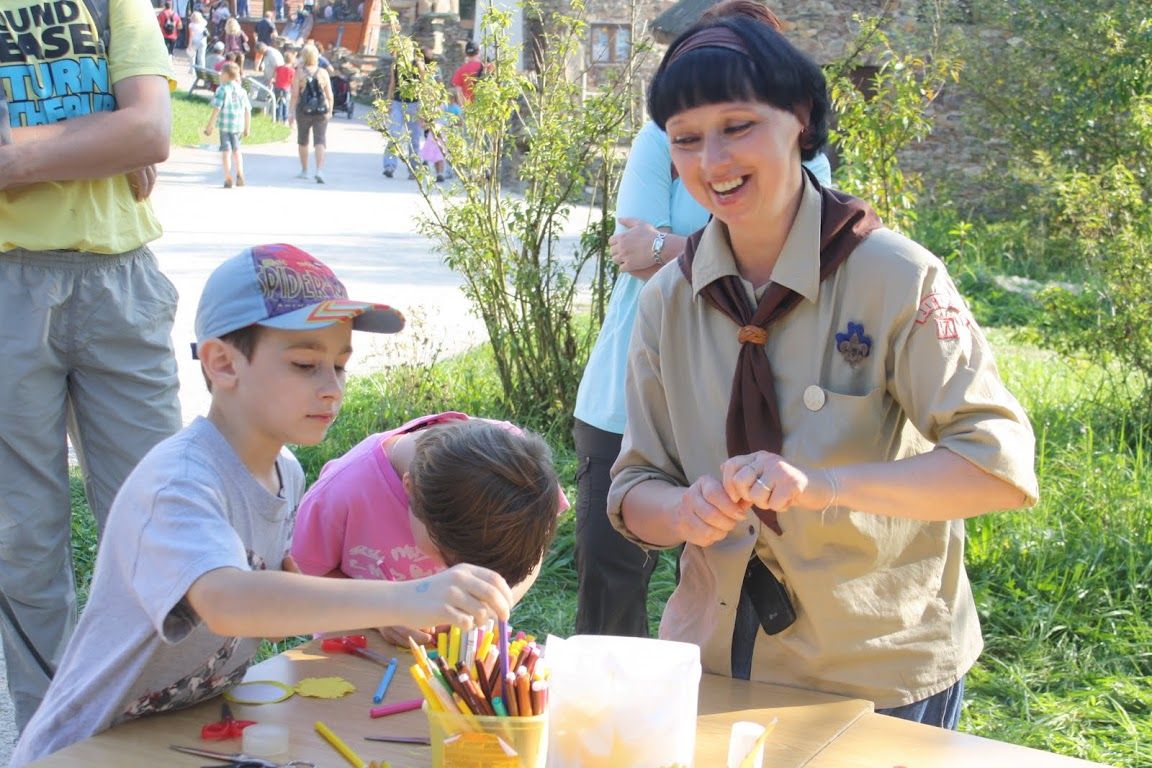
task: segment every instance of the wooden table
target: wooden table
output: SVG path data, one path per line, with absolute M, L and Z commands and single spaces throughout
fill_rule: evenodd
M 1082 768 L 1100 764 L 916 723 L 876 714 L 867 714 L 857 720 L 807 764 L 807 768 Z
M 766 746 L 766 768 L 863 768 L 979 766 L 1009 765 L 1013 768 L 1067 768 L 1091 764 L 875 715 L 871 702 L 786 687 L 706 675 L 701 680 L 695 764 L 699 768 L 721 768 L 725 765 L 730 724 L 743 719 L 764 723 L 777 716 L 779 723 Z M 314 722 L 322 720 L 366 760 L 388 760 L 394 768 L 425 768 L 431 765 L 429 747 L 364 741 L 366 735 L 428 735 L 425 716 L 418 711 L 372 720 L 367 713 L 383 668 L 361 657 L 322 652 L 315 641 L 258 664 L 249 671 L 245 680 L 275 680 L 291 685 L 306 677 L 340 676 L 356 684 L 358 691 L 335 701 L 295 696 L 281 703 L 256 706 L 232 705 L 236 718 L 289 725 L 291 735 L 288 757 L 313 761 L 321 768 L 343 768 L 348 765 L 314 730 Z M 200 726 L 219 719 L 220 701 L 215 700 L 188 709 L 133 721 L 71 746 L 34 764 L 44 768 L 123 768 L 127 766 L 164 765 L 174 768 L 204 766 L 207 760 L 168 750 L 174 744 L 238 752 L 240 741 L 204 742 L 199 739 Z M 418 697 L 417 689 L 406 669 L 412 662 L 410 654 L 386 648 L 377 636 L 369 646 L 397 656 L 401 662 L 385 703 Z

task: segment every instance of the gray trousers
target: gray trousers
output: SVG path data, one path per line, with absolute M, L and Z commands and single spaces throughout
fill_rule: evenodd
M 177 367 L 170 339 L 178 294 L 146 246 L 134 251 L 112 256 L 68 251 L 33 252 L 21 250 L 0 252 L 0 501 L 0 588 L 12 614 L 0 614 L 0 627 L 17 726 L 23 728 L 39 704 L 50 680 L 35 653 L 55 669 L 77 615 L 72 563 L 67 437 L 71 437 L 84 479 L 85 492 L 100 532 L 120 484 L 148 450 L 181 427 Z M 25 635 L 37 653 L 23 641 Z

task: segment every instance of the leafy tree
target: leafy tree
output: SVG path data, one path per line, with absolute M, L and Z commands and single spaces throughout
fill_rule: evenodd
M 1000 29 L 1003 42 L 992 56 L 969 55 L 967 86 L 980 108 L 972 128 L 1004 148 L 1008 161 L 997 165 L 989 188 L 1004 187 L 1018 200 L 1011 213 L 1047 233 L 1051 256 L 1088 275 L 1080 291 L 1052 288 L 1043 293 L 1045 338 L 1060 350 L 1120 360 L 1127 381 L 1134 372 L 1143 383 L 1146 403 L 1152 396 L 1152 266 L 1149 262 L 1152 226 L 1149 208 L 1152 185 L 1152 9 L 1148 4 L 1117 0 L 976 0 L 975 11 L 981 22 Z
M 617 150 L 628 134 L 627 118 L 633 97 L 630 66 L 609 77 L 597 93 L 581 94 L 581 43 L 586 36 L 583 0 L 578 0 L 564 13 L 550 13 L 531 3 L 524 11 L 544 20 L 545 38 L 535 55 L 536 71 L 517 71 L 517 53 L 508 44 L 509 15 L 492 7 L 484 16 L 482 49 L 489 53 L 483 75 L 474 84 L 475 97 L 459 121 L 443 119 L 447 94 L 434 67 L 424 71 L 417 86 L 423 122 L 443 148 L 456 179 L 449 185 L 434 184 L 427 168 L 412 166 L 428 208 L 419 227 L 436 242 L 448 265 L 463 274 L 466 295 L 472 300 L 488 331 L 508 413 L 543 429 L 566 428 L 590 345 L 597 333 L 614 272 L 606 249 L 613 222 L 611 209 L 623 154 Z M 600 211 L 575 249 L 562 245 L 558 235 L 578 203 L 589 203 Z M 390 49 L 402 66 L 413 59 L 415 44 L 400 34 L 394 18 Z M 576 278 L 590 271 L 593 323 L 586 320 L 587 285 Z M 385 132 L 386 141 L 396 152 L 398 140 Z M 385 119 L 377 117 L 377 128 L 386 129 Z
M 826 69 L 837 124 L 831 133 L 842 164 L 837 171 L 837 186 L 869 202 L 889 227 L 906 231 L 915 219 L 915 206 L 923 185 L 920 176 L 902 170 L 899 153 L 911 143 L 923 141 L 933 130 L 933 121 L 925 109 L 937 98 L 947 81 L 958 81 L 960 60 L 937 49 L 929 55 L 896 52 L 884 27 L 887 17 L 880 15 L 865 19 L 857 18 L 860 27 L 855 44 L 846 56 Z M 861 59 L 879 62 L 877 72 L 864 83 L 855 83 L 849 74 Z
M 1046 153 L 1057 165 L 1079 172 L 1107 173 L 1117 164 L 1125 165 L 1146 190 L 1151 180 L 1146 141 L 1152 96 L 1152 11 L 1148 3 L 1128 0 L 973 0 L 973 13 L 980 24 L 1000 31 L 1000 41 L 990 49 L 988 37 L 969 37 L 965 54 L 968 64 L 965 76 L 967 92 L 981 109 L 969 123 L 974 133 L 1005 149 L 1025 177 L 1038 152 Z

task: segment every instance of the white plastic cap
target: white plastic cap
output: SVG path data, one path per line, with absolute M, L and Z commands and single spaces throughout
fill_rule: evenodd
M 274 724 L 255 724 L 244 729 L 242 736 L 242 750 L 244 754 L 255 756 L 264 757 L 283 754 L 288 750 L 289 740 L 289 730 L 286 725 Z

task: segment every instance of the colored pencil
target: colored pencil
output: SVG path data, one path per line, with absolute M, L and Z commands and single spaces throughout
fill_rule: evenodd
M 396 671 L 398 661 L 396 657 L 392 657 L 373 696 L 373 704 L 381 704 L 387 692 Z

